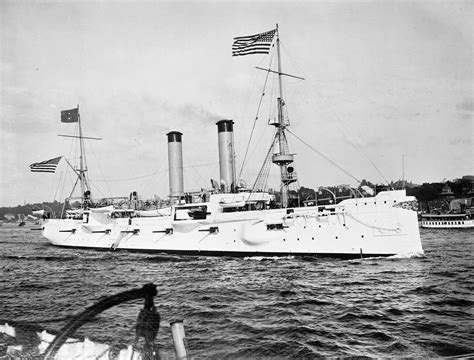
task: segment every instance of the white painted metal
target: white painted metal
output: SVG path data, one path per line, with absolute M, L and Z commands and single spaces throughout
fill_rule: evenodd
M 219 160 L 220 177 L 221 187 L 224 187 L 223 191 L 227 193 L 231 192 L 231 188 L 235 183 L 236 173 L 235 166 L 234 145 L 233 122 L 232 120 L 222 120 L 216 123 L 218 126 L 218 138 Z
M 169 174 L 169 179 L 170 197 L 175 199 L 179 199 L 184 193 L 183 166 L 183 160 L 181 134 L 182 133 L 174 131 L 167 134 L 168 138 L 168 152 Z
M 188 357 L 185 344 L 185 335 L 184 326 L 182 321 L 175 321 L 170 323 L 174 346 L 175 348 L 175 353 L 176 359 L 187 359 Z
M 240 194 L 212 194 L 208 203 L 201 203 L 178 205 L 173 208 L 171 216 L 153 217 L 114 218 L 112 213 L 102 213 L 90 212 L 87 220 L 49 219 L 43 224 L 44 229 L 43 234 L 52 244 L 60 246 L 151 251 L 155 252 L 198 253 L 213 255 L 234 255 L 247 256 L 266 254 L 278 255 L 307 254 L 358 257 L 362 253 L 366 256 L 384 256 L 397 254 L 410 256 L 423 254 L 419 232 L 416 212 L 395 205 L 416 200 L 402 191 L 381 192 L 375 197 L 367 198 L 347 199 L 336 205 L 324 207 L 306 207 L 287 209 L 272 209 L 226 212 L 221 205 L 224 197 L 230 202 L 232 197 Z M 202 211 L 204 218 L 192 218 L 189 214 L 197 210 Z

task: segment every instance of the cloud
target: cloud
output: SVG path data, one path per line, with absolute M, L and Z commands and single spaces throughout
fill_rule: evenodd
M 44 106 L 46 96 L 34 92 L 25 88 L 11 87 L 4 87 L 2 104 L 3 108 L 2 115 L 2 123 L 3 129 L 7 134 L 20 135 L 27 133 L 47 133 L 53 131 L 54 127 L 54 122 L 50 119 L 59 119 L 59 113 L 49 108 Z
M 471 120 L 473 118 L 473 114 L 469 113 L 463 113 L 459 115 L 459 118 L 462 120 Z
M 467 99 L 462 102 L 457 104 L 456 106 L 458 110 L 470 112 L 474 112 L 474 99 Z
M 468 138 L 456 137 L 449 142 L 449 145 L 453 145 L 453 146 L 457 145 L 468 146 L 472 146 L 473 144 L 473 140 L 470 138 Z

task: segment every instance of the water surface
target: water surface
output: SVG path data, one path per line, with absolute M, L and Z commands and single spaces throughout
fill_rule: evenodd
M 152 282 L 158 286 L 158 295 L 155 301 L 162 319 L 157 341 L 163 350 L 173 353 L 169 322 L 177 318 L 184 319 L 186 338 L 192 355 L 198 358 L 297 358 L 366 356 L 371 357 L 434 357 L 474 354 L 473 292 L 474 264 L 472 260 L 474 230 L 421 230 L 425 258 L 380 258 L 357 260 L 306 258 L 228 258 L 142 254 L 122 252 L 101 252 L 53 247 L 38 233 L 23 227 L 2 226 L 0 230 L 0 319 L 33 322 L 50 331 L 58 331 L 66 322 L 40 322 L 78 313 L 102 298 Z M 79 332 L 95 341 L 122 347 L 132 343 L 135 337 L 133 327 L 142 305 L 140 301 L 121 305 L 105 312 Z

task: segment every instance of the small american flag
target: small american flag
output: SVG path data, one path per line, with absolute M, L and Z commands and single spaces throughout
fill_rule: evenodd
M 31 164 L 29 169 L 33 172 L 43 172 L 54 173 L 59 162 L 62 157 L 61 156 L 59 157 L 48 160 L 36 163 Z
M 276 29 L 273 30 L 258 34 L 249 36 L 237 37 L 234 38 L 234 42 L 232 46 L 232 56 L 240 56 L 252 54 L 269 54 L 276 31 Z

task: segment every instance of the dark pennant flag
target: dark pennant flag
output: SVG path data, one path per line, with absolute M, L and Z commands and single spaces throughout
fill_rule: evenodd
M 61 122 L 66 123 L 71 123 L 78 122 L 78 108 L 73 108 L 75 109 L 65 110 L 61 111 Z
M 268 54 L 270 51 L 275 33 L 277 29 L 258 34 L 249 36 L 237 37 L 234 38 L 234 42 L 232 46 L 232 56 L 240 56 L 252 54 Z
M 31 164 L 29 169 L 33 172 L 43 172 L 54 173 L 59 162 L 62 157 L 61 156 L 59 157 L 48 160 L 36 163 Z

